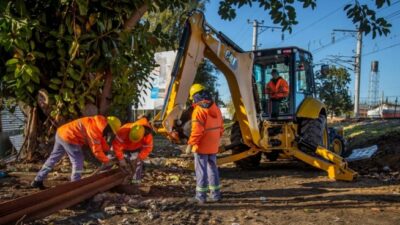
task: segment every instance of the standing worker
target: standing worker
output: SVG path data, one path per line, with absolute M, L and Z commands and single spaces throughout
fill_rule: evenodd
M 273 68 L 271 72 L 272 78 L 268 83 L 266 89 L 266 93 L 269 95 L 271 104 L 270 104 L 272 109 L 271 112 L 271 117 L 277 117 L 279 114 L 280 103 L 289 95 L 289 87 L 287 81 L 280 76 L 279 75 L 277 70 Z
M 141 182 L 143 167 L 143 160 L 145 160 L 151 152 L 153 148 L 153 140 L 152 129 L 146 116 L 141 116 L 137 121 L 133 123 L 129 123 L 125 124 L 117 131 L 116 136 L 112 143 L 112 147 L 116 158 L 120 161 L 124 160 L 124 155 L 130 162 L 131 168 L 133 175 L 132 179 L 132 183 L 139 183 Z
M 97 116 L 85 117 L 77 119 L 65 124 L 58 128 L 55 137 L 55 143 L 52 151 L 49 157 L 44 164 L 31 184 L 31 186 L 35 188 L 44 189 L 43 180 L 47 177 L 48 173 L 52 170 L 56 163 L 59 162 L 66 152 L 72 165 L 71 181 L 79 180 L 83 171 L 84 156 L 82 150 L 82 146 L 85 144 L 89 145 L 94 155 L 102 164 L 101 168 L 111 167 L 110 159 L 105 154 L 105 152 L 109 151 L 109 147 L 104 137 L 107 133 L 112 131 L 115 133 L 121 125 L 120 119 L 112 116 L 108 117 L 107 118 L 98 114 Z M 120 167 L 126 167 L 125 161 L 120 161 Z
M 210 189 L 210 201 L 221 201 L 220 183 L 218 169 L 216 159 L 222 134 L 224 129 L 222 115 L 220 110 L 212 99 L 210 94 L 201 84 L 193 84 L 190 90 L 190 99 L 193 103 L 192 124 L 191 131 L 186 152 L 187 153 L 193 152 L 195 159 L 196 189 L 196 193 L 195 198 L 198 203 L 204 203 L 207 199 L 207 194 Z

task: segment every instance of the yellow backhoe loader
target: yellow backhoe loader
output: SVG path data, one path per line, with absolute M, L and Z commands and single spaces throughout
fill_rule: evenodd
M 260 162 L 261 154 L 265 154 L 268 159 L 275 160 L 280 155 L 296 158 L 308 164 L 327 172 L 328 177 L 332 179 L 350 181 L 358 174 L 347 167 L 347 162 L 340 156 L 344 145 L 340 138 L 335 139 L 333 148 L 336 152 L 328 150 L 329 141 L 326 114 L 326 109 L 323 103 L 315 98 L 315 85 L 312 67 L 312 55 L 308 52 L 296 47 L 290 47 L 260 50 L 247 52 L 243 50 L 222 33 L 217 31 L 205 21 L 204 14 L 198 11 L 193 11 L 188 18 L 181 39 L 171 77 L 171 82 L 169 86 L 162 111 L 154 118 L 153 124 L 157 132 L 167 137 L 173 142 L 179 144 L 186 144 L 188 136 L 187 128 L 190 127 L 191 111 L 187 103 L 190 88 L 193 83 L 198 66 L 205 58 L 209 60 L 225 75 L 231 94 L 235 110 L 235 122 L 232 128 L 231 137 L 231 145 L 219 149 L 232 149 L 233 155 L 218 159 L 218 165 L 230 162 L 235 162 L 237 166 L 244 168 L 257 166 Z M 265 85 L 270 80 L 272 68 L 280 71 L 280 75 L 289 83 L 289 96 L 282 100 L 278 106 L 277 115 L 271 116 L 271 101 L 265 93 Z

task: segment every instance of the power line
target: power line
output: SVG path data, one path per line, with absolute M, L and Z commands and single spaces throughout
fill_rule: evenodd
M 384 9 L 386 9 L 393 6 L 394 5 L 400 2 L 400 0 L 398 0 L 394 2 L 390 5 L 385 6 L 387 7 L 382 8 L 377 11 L 378 12 Z
M 244 40 L 247 40 L 242 38 L 246 37 L 246 34 L 248 32 L 245 32 L 244 31 L 246 27 L 246 31 L 248 30 L 248 27 L 246 25 L 249 23 L 244 23 L 241 28 L 239 33 L 241 33 L 237 43 L 240 45 L 242 44 Z M 256 15 L 254 18 L 259 18 L 261 15 L 262 14 L 266 12 L 265 10 L 260 10 Z
M 324 45 L 319 48 L 318 47 L 317 49 L 310 51 L 314 54 L 326 48 L 336 44 L 353 36 L 345 36 L 339 39 L 335 40 L 335 42 Z
M 304 28 L 296 32 L 290 36 L 285 40 L 284 40 L 279 44 L 281 44 L 285 41 L 289 40 L 300 33 L 306 30 L 322 21 L 330 16 L 334 14 L 338 11 L 344 6 L 347 4 L 343 4 L 345 5 L 342 5 L 338 8 L 332 11 L 326 15 L 318 19 Z
M 372 51 L 368 53 L 362 55 L 362 56 L 366 56 L 377 53 L 378 52 L 386 50 L 390 48 L 392 48 L 396 46 L 399 46 L 400 44 L 400 43 L 396 43 L 396 44 L 391 45 L 381 49 L 380 50 Z
M 386 16 L 385 15 L 385 19 L 389 19 L 397 16 L 400 15 L 400 10 L 396 10 L 398 11 L 395 11 L 390 14 Z

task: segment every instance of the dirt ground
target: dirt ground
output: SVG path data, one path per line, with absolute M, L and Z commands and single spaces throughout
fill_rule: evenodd
M 263 161 L 260 169 L 249 171 L 238 170 L 233 164 L 224 165 L 220 170 L 223 198 L 222 202 L 199 205 L 190 201 L 195 189 L 194 172 L 179 167 L 190 159 L 182 157 L 178 148 L 163 142 L 155 149 L 146 165 L 143 186 L 150 187 L 149 192 L 138 195 L 128 195 L 110 191 L 99 194 L 88 200 L 71 208 L 62 210 L 43 219 L 29 223 L 32 224 L 178 224 L 226 224 L 231 225 L 254 224 L 294 224 L 298 225 L 315 224 L 400 224 L 400 182 L 399 161 L 381 160 L 400 156 L 400 135 L 393 134 L 379 144 L 381 149 L 386 149 L 382 146 L 390 146 L 390 151 L 379 152 L 373 159 L 360 163 L 354 163 L 349 166 L 360 172 L 360 176 L 352 182 L 332 181 L 325 176 L 325 172 L 314 169 L 301 162 L 290 160 L 281 160 L 274 162 Z M 0 179 L 0 203 L 38 191 L 29 188 L 29 184 L 41 164 L 20 164 L 7 166 L 10 177 Z M 68 181 L 68 171 L 63 171 L 61 167 L 50 175 L 46 185 L 54 185 Z

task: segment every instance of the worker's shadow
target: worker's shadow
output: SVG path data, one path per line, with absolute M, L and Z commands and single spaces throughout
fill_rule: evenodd
M 242 179 L 244 180 L 260 178 L 277 178 L 281 177 L 300 178 L 305 178 L 303 179 L 312 178 L 318 176 L 326 176 L 326 172 L 316 169 L 301 162 L 296 162 L 295 161 L 288 163 L 265 163 L 261 164 L 259 168 L 253 169 L 242 169 L 234 167 L 232 168 L 225 168 L 223 167 L 219 169 L 221 178 L 224 179 Z

